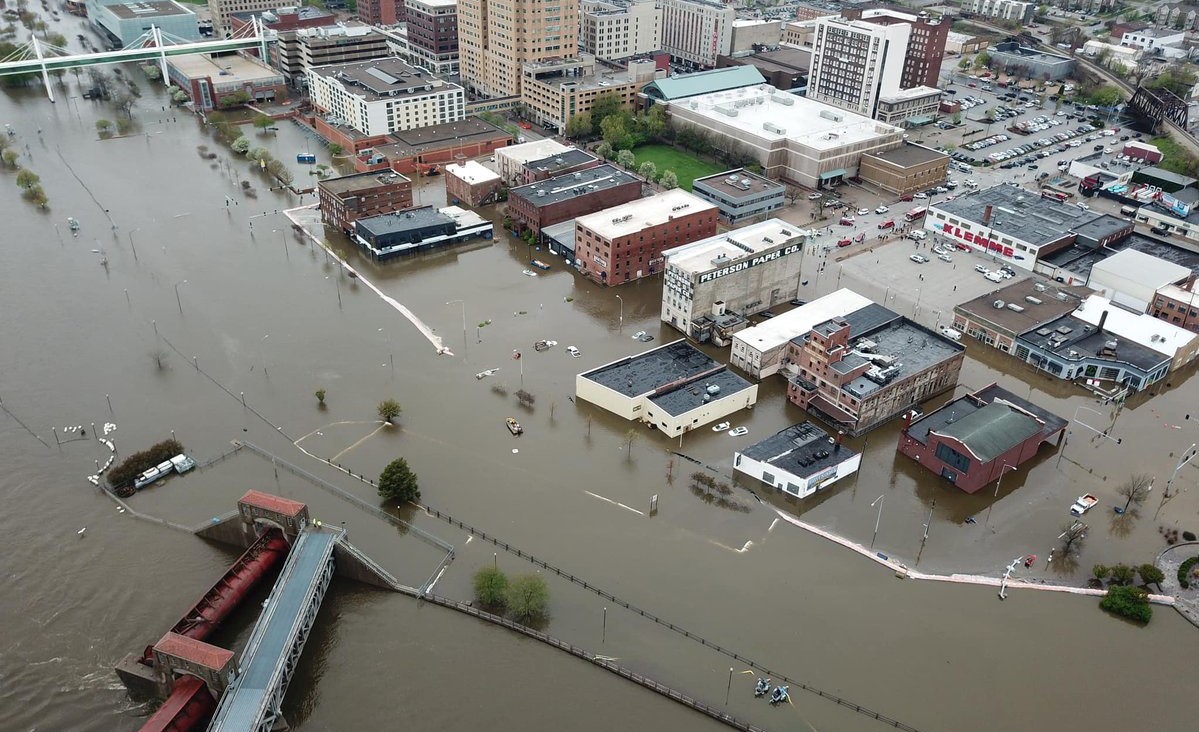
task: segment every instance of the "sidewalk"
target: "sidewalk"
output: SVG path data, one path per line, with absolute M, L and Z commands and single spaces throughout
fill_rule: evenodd
M 1155 564 L 1166 575 L 1160 587 L 1163 592 L 1175 598 L 1174 607 L 1191 623 L 1199 627 L 1199 588 L 1194 585 L 1184 590 L 1179 584 L 1177 574 L 1180 564 L 1190 557 L 1199 555 L 1199 542 L 1186 542 L 1169 547 L 1159 555 Z

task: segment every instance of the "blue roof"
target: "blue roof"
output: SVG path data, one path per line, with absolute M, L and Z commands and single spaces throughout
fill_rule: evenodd
M 735 66 L 656 80 L 646 85 L 642 90 L 648 97 L 668 101 L 709 93 L 763 84 L 765 80 L 761 73 L 753 66 Z

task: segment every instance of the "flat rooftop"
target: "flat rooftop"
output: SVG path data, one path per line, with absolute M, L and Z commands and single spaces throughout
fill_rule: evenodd
M 752 66 L 734 66 L 725 68 L 686 74 L 677 74 L 667 78 L 654 80 L 643 88 L 643 93 L 652 98 L 669 101 L 731 89 L 761 84 L 764 77 Z
M 1130 341 L 1173 358 L 1177 350 L 1185 346 L 1198 336 L 1191 332 L 1142 312 L 1132 312 L 1112 303 L 1102 296 L 1095 294 L 1087 298 L 1072 315 L 1078 319 L 1097 327 L 1103 313 L 1108 313 L 1104 325 L 1104 332 L 1117 336 L 1126 342 Z
M 208 56 L 195 54 L 169 57 L 167 63 L 190 79 L 209 77 L 219 86 L 244 82 L 275 80 L 282 80 L 281 75 L 275 70 L 256 61 L 240 55 L 231 55 L 214 58 Z
M 581 376 L 630 398 L 650 393 L 669 386 L 683 384 L 702 376 L 714 376 L 717 372 L 727 368 L 692 346 L 685 340 L 681 339 L 634 356 L 623 358 L 584 373 Z
M 1020 339 L 1040 348 L 1054 353 L 1066 360 L 1080 360 L 1084 358 L 1100 358 L 1127 363 L 1143 371 L 1149 371 L 1163 363 L 1169 361 L 1171 357 L 1159 351 L 1142 346 L 1134 341 L 1128 340 L 1113 332 L 1099 332 L 1093 325 L 1070 314 L 1046 324 L 1042 328 L 1023 334 Z M 1100 356 L 1110 342 L 1115 344 L 1115 355 Z M 1159 320 L 1162 325 L 1169 325 Z
M 929 368 L 956 356 L 963 351 L 964 347 L 900 317 L 896 316 L 894 320 L 887 321 L 879 328 L 872 329 L 864 327 L 857 331 L 851 324 L 851 346 L 855 346 L 855 338 L 866 338 L 874 343 L 873 353 L 897 357 L 896 365 L 899 369 L 894 379 L 901 379 Z M 887 386 L 862 376 L 843 385 L 842 390 L 852 396 L 862 399 Z M 882 306 L 872 306 L 885 310 Z
M 511 135 L 500 128 L 477 117 L 469 117 L 463 120 L 413 129 L 394 132 L 389 137 L 396 142 L 374 148 L 390 160 L 403 159 L 413 157 L 424 152 L 462 146 L 467 143 L 483 142 L 503 138 L 511 139 Z
M 984 451 L 992 458 L 1039 431 L 1042 441 L 1065 428 L 1068 421 L 998 386 L 993 384 L 972 394 L 964 395 L 915 420 L 908 429 L 908 435 L 926 445 L 930 431 L 949 435 L 961 439 L 977 451 Z M 988 423 L 997 429 L 979 431 L 979 427 L 987 427 Z M 991 415 L 982 414 L 991 409 Z
M 1106 272 L 1156 289 L 1162 286 L 1178 282 L 1187 278 L 1191 272 L 1190 268 L 1154 257 L 1148 254 L 1131 249 L 1125 249 L 1098 263 L 1093 267 L 1092 272 Z
M 715 373 L 693 380 L 650 397 L 651 402 L 671 416 L 678 416 L 701 406 L 708 400 L 723 398 L 752 387 L 749 382 L 726 368 Z
M 833 318 L 844 316 L 872 304 L 869 299 L 847 288 L 843 288 L 811 301 L 804 305 L 778 315 L 759 324 L 736 333 L 734 338 L 743 341 L 751 348 L 763 352 L 782 346 L 798 336 L 805 335 L 818 325 Z
M 546 138 L 509 146 L 501 150 L 496 150 L 496 155 L 504 157 L 522 165 L 531 160 L 538 160 L 563 153 L 572 149 L 551 139 Z
M 726 267 L 743 259 L 752 257 L 775 248 L 798 237 L 806 237 L 807 231 L 779 219 L 774 218 L 668 250 L 663 253 L 666 263 L 690 274 L 695 274 Z
M 452 218 L 431 206 L 424 206 L 358 219 L 356 223 L 357 227 L 376 237 L 389 235 L 437 225 L 454 223 Z
M 744 456 L 757 461 L 767 463 L 791 474 L 806 478 L 854 457 L 857 453 L 845 445 L 836 446 L 826 431 L 808 420 L 786 428 L 771 436 L 740 451 Z
M 1117 252 L 1132 249 L 1187 267 L 1194 273 L 1199 274 L 1199 254 L 1151 237 L 1135 232 L 1128 237 L 1105 248 L 1097 249 L 1076 244 L 1041 259 L 1045 262 L 1079 276 L 1084 280 L 1089 278 L 1092 267 Z
M 777 50 L 760 52 L 744 58 L 747 60 L 751 60 L 754 66 L 760 70 L 781 71 L 789 73 L 800 73 L 807 77 L 811 63 L 811 50 L 791 47 L 782 47 Z
M 313 67 L 310 72 L 326 78 L 339 81 L 347 92 L 369 101 L 389 100 L 424 95 L 434 91 L 449 91 L 462 88 L 455 85 L 449 84 L 425 70 L 408 64 L 396 56 L 362 62 Z
M 697 115 L 722 126 L 732 127 L 748 137 L 772 141 L 791 140 L 815 150 L 828 150 L 856 145 L 890 135 L 898 139 L 902 131 L 898 127 L 803 97 L 778 90 L 769 85 L 760 85 L 696 96 L 671 103 L 681 116 Z M 783 132 L 772 132 L 764 128 L 763 124 L 771 124 Z M 735 112 L 735 116 L 730 116 L 717 108 Z
M 1044 63 L 1059 62 L 1070 62 L 1072 59 L 1054 54 L 1048 53 L 1029 47 L 1023 46 L 1015 42 L 999 43 L 990 49 L 991 53 L 1003 53 L 1019 57 L 1025 59 L 1035 59 Z
M 501 179 L 499 175 L 489 168 L 473 160 L 468 160 L 460 164 L 451 163 L 446 166 L 446 173 L 454 176 L 472 185 L 488 182 Z
M 1126 229 L 1130 226 L 1130 222 L 1116 216 L 1108 215 L 1101 215 L 1094 219 L 1074 228 L 1073 232 L 1083 237 L 1098 241 Z
M 1072 312 L 1092 292 L 1089 288 L 1081 286 L 1067 286 L 1056 283 L 1041 282 L 1034 278 L 1025 278 L 956 306 L 954 310 L 976 320 L 982 320 L 1018 335 L 1037 328 Z M 995 308 L 997 300 L 1004 303 L 1003 307 Z M 1008 304 L 1018 307 L 1019 311 L 1008 308 Z M 1026 298 L 1033 298 L 1040 303 L 1030 301 Z
M 528 201 L 538 208 L 583 195 L 587 195 L 639 180 L 636 176 L 609 164 L 603 164 L 596 167 L 510 189 L 510 197 L 518 197 Z
M 165 17 L 181 15 L 195 15 L 192 12 L 169 0 L 144 0 L 136 2 L 129 2 L 113 5 L 103 6 L 116 17 L 127 20 L 134 19 L 144 19 L 158 17 Z
M 535 171 L 552 173 L 581 165 L 597 160 L 595 156 L 585 151 L 577 149 L 568 149 L 536 160 L 529 160 L 524 163 L 525 167 Z
M 598 236 L 610 240 L 636 233 L 651 227 L 662 225 L 676 217 L 692 215 L 706 211 L 716 211 L 715 205 L 684 190 L 676 188 L 576 218 L 577 227 L 589 229 Z M 577 173 L 565 177 L 574 179 Z
M 924 86 L 918 86 L 899 90 L 880 97 L 880 101 L 887 102 L 898 102 L 932 96 L 939 96 L 943 94 L 942 90 L 936 88 Z
M 911 143 L 906 143 L 899 147 L 891 150 L 871 154 L 871 156 L 904 168 L 913 167 L 941 160 L 948 160 L 948 155 L 928 147 Z
M 267 26 L 296 15 L 301 21 L 325 18 L 332 24 L 336 22 L 336 18 L 330 11 L 312 6 L 293 7 L 294 13 L 281 13 L 276 10 L 245 11 L 229 13 L 229 16 L 249 23 L 255 17 L 260 17 Z
M 339 196 L 365 190 L 384 185 L 390 185 L 410 181 L 407 177 L 392 171 L 379 171 L 347 175 L 325 180 L 319 182 L 319 187 Z
M 786 185 L 750 172 L 744 169 L 736 169 L 693 180 L 693 187 L 700 184 L 721 194 L 725 197 L 734 201 L 744 198 L 756 198 L 767 192 L 785 191 Z
M 961 196 L 952 201 L 940 201 L 930 206 L 930 211 L 937 211 L 981 225 L 986 205 L 992 205 L 992 216 L 987 226 L 995 232 L 1027 242 L 1038 247 L 1057 241 L 1084 224 L 1098 218 L 1101 214 L 1082 209 L 1073 204 L 1057 202 L 1014 184 L 1002 184 Z

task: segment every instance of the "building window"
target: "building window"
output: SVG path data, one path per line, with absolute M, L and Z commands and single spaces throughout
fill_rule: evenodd
M 970 465 L 970 459 L 943 443 L 938 444 L 935 454 L 937 458 L 946 464 L 962 472 L 968 472 Z

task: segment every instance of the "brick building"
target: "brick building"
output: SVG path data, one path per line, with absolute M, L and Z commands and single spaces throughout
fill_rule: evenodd
M 791 402 L 826 419 L 829 423 L 855 437 L 903 413 L 918 403 L 951 389 L 956 385 L 964 358 L 964 347 L 918 325 L 879 305 L 872 303 L 843 317 L 827 320 L 814 327 L 806 334 L 792 339 L 787 346 L 786 359 L 791 365 L 787 394 Z
M 360 0 L 357 7 L 357 13 L 360 20 L 365 23 L 370 25 L 387 26 L 394 25 L 402 20 L 404 15 L 404 0 Z
M 374 147 L 374 154 L 383 158 L 394 171 L 406 174 L 428 170 L 430 166 L 444 164 L 487 155 L 514 143 L 511 134 L 476 117 L 469 117 L 463 120 L 393 133 L 388 137 L 392 142 Z
M 948 34 L 950 29 L 950 23 L 930 16 L 927 12 L 922 11 L 915 15 L 891 9 L 846 9 L 842 16 L 848 19 L 859 19 L 875 25 L 907 25 L 910 29 L 905 54 L 900 86 L 903 90 L 919 86 L 937 87 Z
M 532 230 L 537 236 L 544 227 L 634 200 L 641 197 L 642 179 L 609 164 L 513 188 L 509 192 L 508 212 L 516 231 Z
M 454 74 L 458 72 L 458 29 L 457 0 L 401 0 L 410 49 L 418 64 L 427 68 L 438 74 Z
M 468 160 L 460 164 L 452 163 L 445 167 L 445 184 L 447 197 L 452 205 L 462 203 L 471 206 L 480 206 L 494 202 L 503 185 L 502 181 L 497 173 L 473 160 Z
M 393 172 L 371 172 L 348 175 L 318 182 L 318 191 L 322 220 L 326 224 L 348 233 L 353 229 L 355 220 L 409 208 L 413 203 L 411 181 L 406 177 Z
M 990 483 L 1001 478 L 1005 469 L 1013 470 L 1036 457 L 1042 444 L 1056 438 L 1059 445 L 1069 422 L 992 383 L 982 390 L 951 401 L 905 425 L 897 446 L 899 452 L 915 460 L 923 467 L 949 481 L 967 493 L 974 493 Z
M 570 149 L 563 152 L 535 160 L 526 161 L 523 166 L 523 176 L 522 185 L 596 167 L 601 163 L 600 159 L 586 151 L 575 149 Z
M 277 40 L 269 49 L 269 63 L 282 72 L 289 84 L 296 86 L 300 84 L 305 72 L 299 30 L 333 26 L 337 24 L 336 16 L 326 10 L 310 6 L 294 7 L 260 11 L 231 13 L 227 19 L 234 34 L 245 33 L 256 17 L 260 19 L 264 28 L 275 32 Z M 258 49 L 248 49 L 244 52 L 257 57 Z
M 878 185 L 883 189 L 900 195 L 925 190 L 940 184 L 947 178 L 949 159 L 948 155 L 921 145 L 906 143 L 901 147 L 886 151 L 862 155 L 858 176 Z
M 1199 333 L 1199 305 L 1196 300 L 1199 295 L 1199 281 L 1192 277 L 1182 284 L 1171 284 L 1158 289 L 1149 305 L 1149 314 L 1195 333 Z
M 615 285 L 655 274 L 663 268 L 663 251 L 715 235 L 720 211 L 716 206 L 681 189 L 672 189 L 659 194 L 576 218 L 575 231 L 575 252 L 581 273 L 604 285 Z

